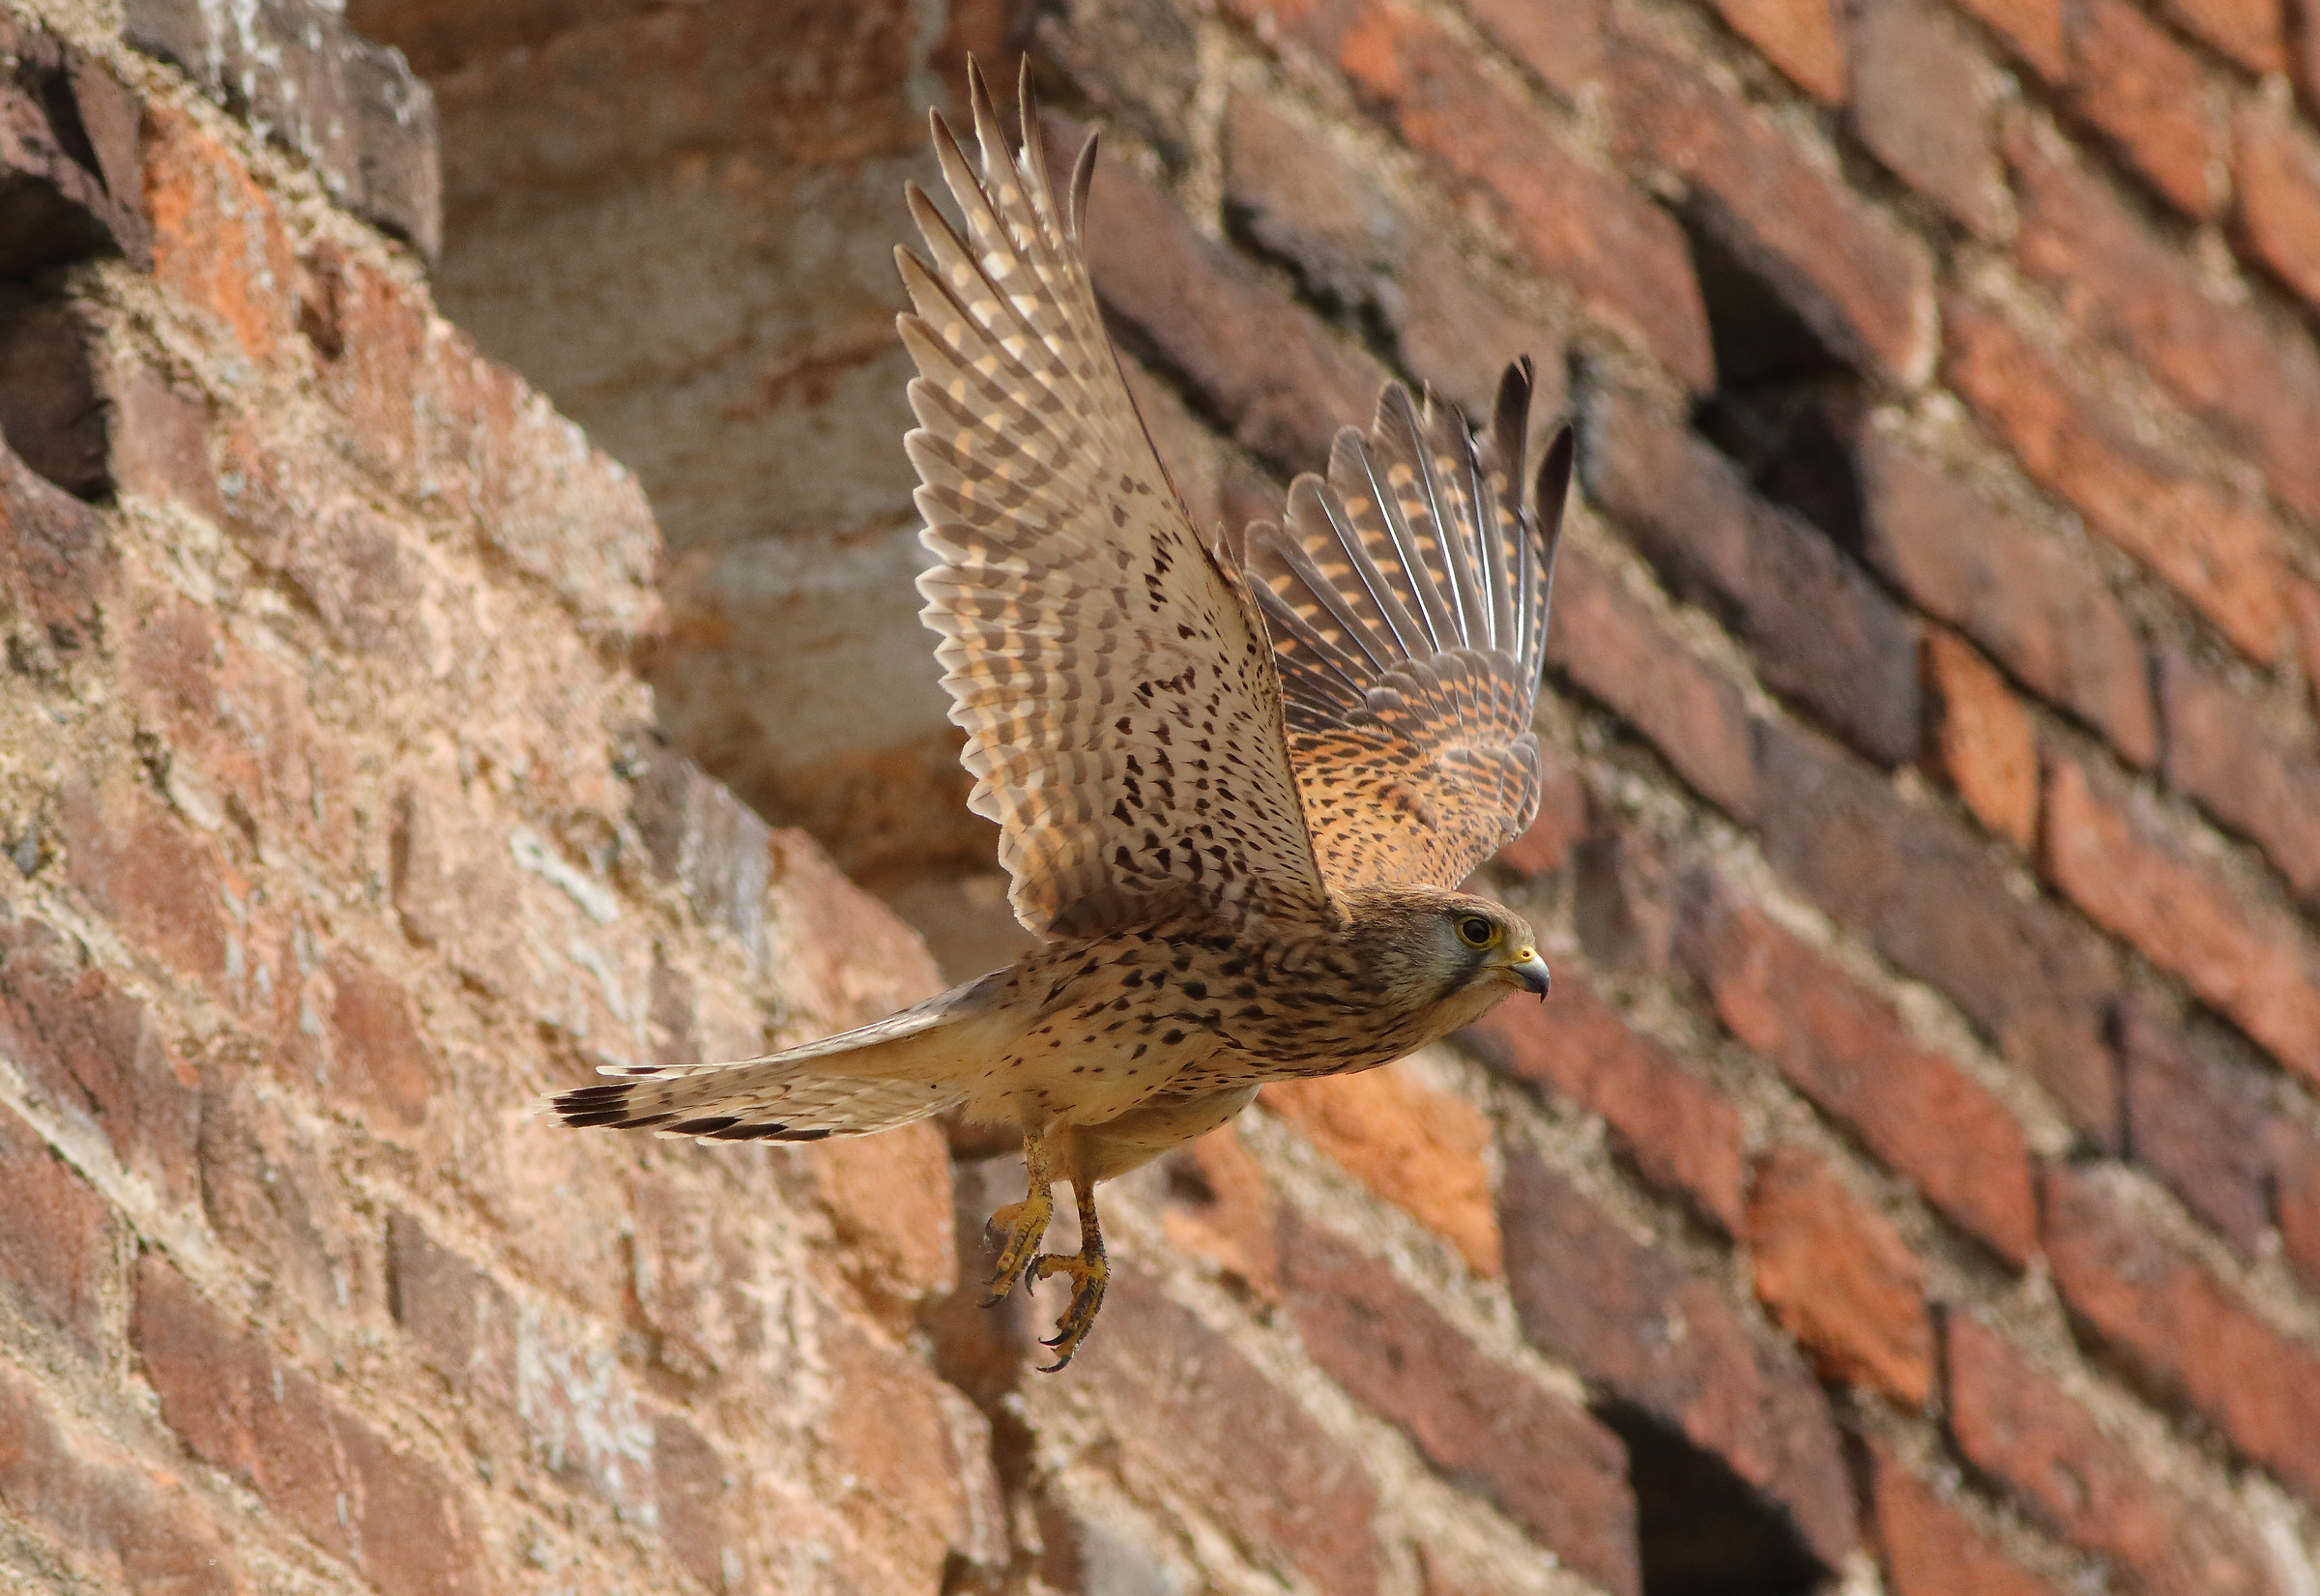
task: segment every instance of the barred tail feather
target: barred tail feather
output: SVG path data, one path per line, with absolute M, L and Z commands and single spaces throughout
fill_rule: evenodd
M 873 1134 L 937 1114 L 964 1100 L 962 1059 L 984 1045 L 976 1022 L 989 1016 L 985 979 L 958 988 L 871 1025 L 764 1058 L 712 1064 L 607 1067 L 613 1080 L 554 1094 L 542 1106 L 571 1126 L 652 1130 L 658 1136 L 722 1141 L 773 1140 L 798 1142 Z

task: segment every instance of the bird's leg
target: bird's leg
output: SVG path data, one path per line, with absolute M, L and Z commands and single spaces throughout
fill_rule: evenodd
M 1056 1361 L 1041 1372 L 1059 1372 L 1069 1361 L 1093 1322 L 1103 1300 L 1108 1280 L 1108 1265 L 1094 1200 L 1094 1180 L 1082 1176 L 1074 1180 L 1082 1246 L 1078 1256 L 1041 1255 L 1030 1269 L 1035 1282 L 1056 1273 L 1072 1276 L 1076 1288 L 1072 1300 L 1058 1321 L 1058 1334 L 1042 1343 L 1058 1353 Z
M 989 1221 L 986 1233 L 999 1239 L 999 1253 L 983 1305 L 992 1306 L 1005 1298 L 1032 1261 L 1051 1222 L 1053 1211 L 1050 1170 L 1051 1152 L 1046 1136 L 1026 1132 L 1023 1153 L 1027 1179 L 1027 1195 L 1022 1201 L 998 1207 Z

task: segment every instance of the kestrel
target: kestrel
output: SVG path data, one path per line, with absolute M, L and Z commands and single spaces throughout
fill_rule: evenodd
M 1039 942 L 1014 964 L 868 1027 L 760 1059 L 713 1065 L 615 1067 L 612 1081 L 554 1097 L 564 1122 L 719 1141 L 868 1135 L 946 1111 L 1022 1129 L 1028 1195 L 995 1213 L 994 1303 L 1025 1276 L 1069 1275 L 1076 1291 L 1048 1345 L 1067 1364 L 1097 1315 L 1108 1274 L 1093 1188 L 1231 1119 L 1266 1081 L 1371 1069 L 1471 1022 L 1515 989 L 1546 995 L 1550 974 L 1522 917 L 1458 885 L 1532 820 L 1542 785 L 1533 720 L 1555 544 L 1573 459 L 1568 426 L 1545 451 L 1529 511 L 1522 506 L 1531 366 L 1520 360 L 1504 373 L 1488 439 L 1478 445 L 1456 409 L 1385 386 L 1370 432 L 1339 432 L 1323 478 L 1298 477 L 1282 526 L 1255 523 L 1239 545 L 1200 536 L 1154 450 L 1111 350 L 1081 247 L 1095 140 L 1080 152 L 1065 206 L 1051 182 L 1026 76 L 1020 149 L 1011 151 L 980 73 L 970 74 L 978 164 L 935 115 L 933 147 L 966 223 L 963 237 L 914 184 L 907 195 L 930 260 L 896 249 L 914 309 L 897 323 L 919 372 L 908 393 L 919 426 L 906 437 L 933 565 L 918 580 L 978 813 L 998 823 L 1014 913 Z M 1077 1257 L 1041 1254 L 1056 1179 L 1074 1186 L 1083 1242 Z

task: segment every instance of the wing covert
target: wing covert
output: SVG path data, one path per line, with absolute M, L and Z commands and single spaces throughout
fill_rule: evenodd
M 1543 656 L 1553 556 L 1571 468 L 1571 432 L 1560 428 L 1542 462 L 1531 511 L 1521 505 L 1532 367 L 1519 361 L 1502 379 L 1489 442 L 1478 449 L 1456 408 L 1428 401 L 1422 414 L 1400 384 L 1386 385 L 1369 436 L 1346 427 L 1334 441 L 1327 479 L 1302 475 L 1290 486 L 1284 526 L 1259 522 L 1247 531 L 1249 571 L 1275 642 L 1293 766 L 1322 876 L 1333 893 L 1398 881 L 1452 887 L 1530 824 L 1540 798 L 1539 749 L 1531 724 Z
M 896 250 L 914 309 L 897 322 L 920 374 L 908 391 L 919 426 L 908 435 L 925 544 L 939 562 L 918 580 L 973 786 L 970 806 L 998 824 L 1016 915 L 1038 936 L 1087 936 L 1173 913 L 1324 913 L 1327 903 L 1290 765 L 1278 678 L 1264 626 L 1244 585 L 1219 566 L 1191 524 L 1136 412 L 1106 335 L 1079 243 L 1095 146 L 1080 155 L 1067 214 L 1050 183 L 1027 76 L 1022 92 L 1024 145 L 1012 156 L 979 72 L 970 73 L 980 170 L 935 116 L 935 152 L 967 223 L 963 239 L 914 184 L 908 194 L 932 264 Z

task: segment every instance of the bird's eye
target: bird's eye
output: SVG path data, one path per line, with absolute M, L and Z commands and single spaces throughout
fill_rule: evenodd
M 1460 919 L 1457 926 L 1458 934 L 1463 942 L 1469 946 L 1479 948 L 1487 947 L 1496 940 L 1498 933 L 1492 921 L 1480 915 L 1468 915 Z

